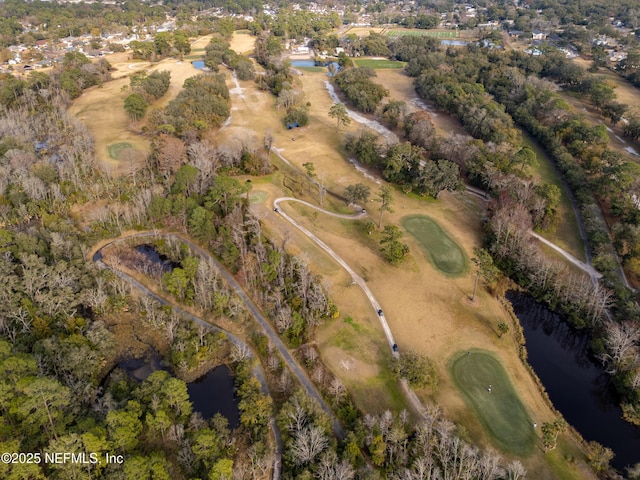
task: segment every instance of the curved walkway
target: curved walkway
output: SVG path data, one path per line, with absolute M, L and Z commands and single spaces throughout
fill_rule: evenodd
M 136 289 L 164 306 L 168 306 L 176 312 L 197 324 L 214 331 L 223 333 L 230 342 L 247 352 L 249 357 L 255 358 L 251 349 L 247 344 L 238 337 L 231 333 L 198 317 L 175 305 L 169 301 L 153 292 L 137 280 L 129 275 L 108 265 L 102 261 L 102 250 L 107 247 L 135 237 L 142 237 L 157 236 L 152 233 L 141 233 L 120 238 L 110 242 L 99 248 L 94 254 L 92 258 L 98 268 L 110 270 L 117 276 L 130 284 Z M 272 479 L 279 479 L 282 462 L 282 454 L 284 447 L 281 432 L 277 424 L 274 416 L 270 416 L 269 425 L 272 431 L 276 445 Z M 258 361 L 253 370 L 254 374 L 260 383 L 262 392 L 266 395 L 271 396 L 263 369 Z M 173 235 L 161 235 L 167 238 Z M 180 237 L 176 237 L 182 241 L 185 241 Z
M 333 213 L 304 201 L 289 197 L 282 197 L 274 200 L 274 211 L 279 214 L 286 220 L 312 240 L 346 270 L 352 278 L 353 282 L 361 288 L 368 298 L 370 303 L 379 319 L 393 355 L 397 357 L 399 352 L 394 351 L 394 345 L 396 344 L 389 326 L 383 313 L 379 314 L 382 310 L 381 306 L 363 279 L 336 253 L 325 243 L 307 229 L 299 224 L 292 218 L 279 208 L 281 202 L 294 202 L 304 204 L 312 207 L 319 211 L 334 217 L 348 219 L 359 219 L 365 217 L 366 213 L 347 215 Z
M 551 248 L 560 254 L 564 257 L 571 263 L 584 271 L 589 274 L 593 282 L 597 282 L 598 279 L 602 277 L 602 276 L 592 265 L 584 263 L 576 258 L 572 255 L 553 243 L 533 231 L 529 231 L 530 235 Z

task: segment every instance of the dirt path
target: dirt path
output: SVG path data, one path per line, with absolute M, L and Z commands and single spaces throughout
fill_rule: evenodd
M 593 282 L 597 282 L 598 279 L 602 277 L 602 276 L 591 264 L 587 264 L 577 259 L 569 253 L 561 248 L 533 231 L 529 231 L 530 235 L 551 248 L 559 253 L 564 257 L 571 263 L 587 273 L 591 278 Z

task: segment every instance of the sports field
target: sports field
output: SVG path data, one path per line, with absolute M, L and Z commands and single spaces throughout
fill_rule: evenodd
M 449 275 L 456 275 L 464 272 L 466 264 L 465 256 L 459 245 L 433 220 L 427 216 L 423 215 L 412 215 L 402 218 L 402 225 L 419 243 L 436 268 Z
M 472 408 L 496 445 L 502 450 L 521 456 L 527 456 L 533 452 L 537 438 L 532 420 L 521 402 L 512 385 L 503 366 L 490 353 L 478 350 L 467 352 L 460 352 L 451 362 L 451 372 L 454 382 Z
M 354 60 L 358 67 L 367 67 L 375 69 L 390 69 L 403 68 L 405 64 L 404 62 L 396 61 L 392 61 L 384 59 L 375 59 L 359 58 Z
M 454 38 L 458 37 L 458 33 L 455 31 L 446 30 L 442 31 L 435 30 L 407 29 L 391 29 L 386 32 L 387 36 L 393 37 L 406 36 L 426 36 L 443 39 Z

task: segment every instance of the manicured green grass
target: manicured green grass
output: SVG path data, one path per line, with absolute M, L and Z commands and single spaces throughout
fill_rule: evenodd
M 534 450 L 537 437 L 530 417 L 514 389 L 503 366 L 488 352 L 475 350 L 470 352 L 460 352 L 450 363 L 450 369 L 454 382 L 463 395 L 468 404 L 472 407 L 483 426 L 492 439 L 494 444 L 504 451 L 521 456 L 530 455 Z
M 393 61 L 382 59 L 372 59 L 360 58 L 354 60 L 358 67 L 367 67 L 375 69 L 390 69 L 403 68 L 406 63 L 398 61 Z
M 426 36 L 443 39 L 448 38 L 456 38 L 458 35 L 456 31 L 444 31 L 426 30 L 396 29 L 392 29 L 387 31 L 387 35 L 391 37 L 406 36 Z
M 184 60 L 203 60 L 204 58 L 205 57 L 201 54 L 192 54 L 190 55 L 184 56 Z
M 114 160 L 118 160 L 120 153 L 124 150 L 128 148 L 134 148 L 132 144 L 127 142 L 119 142 L 109 145 L 107 148 L 109 156 Z
M 436 222 L 426 215 L 412 215 L 402 218 L 402 225 L 410 234 L 416 238 L 435 267 L 445 273 L 451 275 L 457 275 L 465 272 L 466 262 L 465 254 L 461 248 Z

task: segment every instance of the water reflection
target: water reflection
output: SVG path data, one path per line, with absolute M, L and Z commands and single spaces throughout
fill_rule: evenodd
M 622 471 L 627 466 L 640 462 L 640 429 L 624 421 L 619 404 L 619 398 L 613 387 L 610 377 L 604 372 L 602 365 L 589 355 L 587 347 L 590 339 L 587 335 L 570 327 L 559 314 L 553 312 L 527 295 L 510 291 L 507 295 L 522 325 L 525 336 L 529 362 L 545 387 L 552 402 L 570 424 L 588 441 L 596 441 L 612 449 L 615 454 L 612 465 Z

